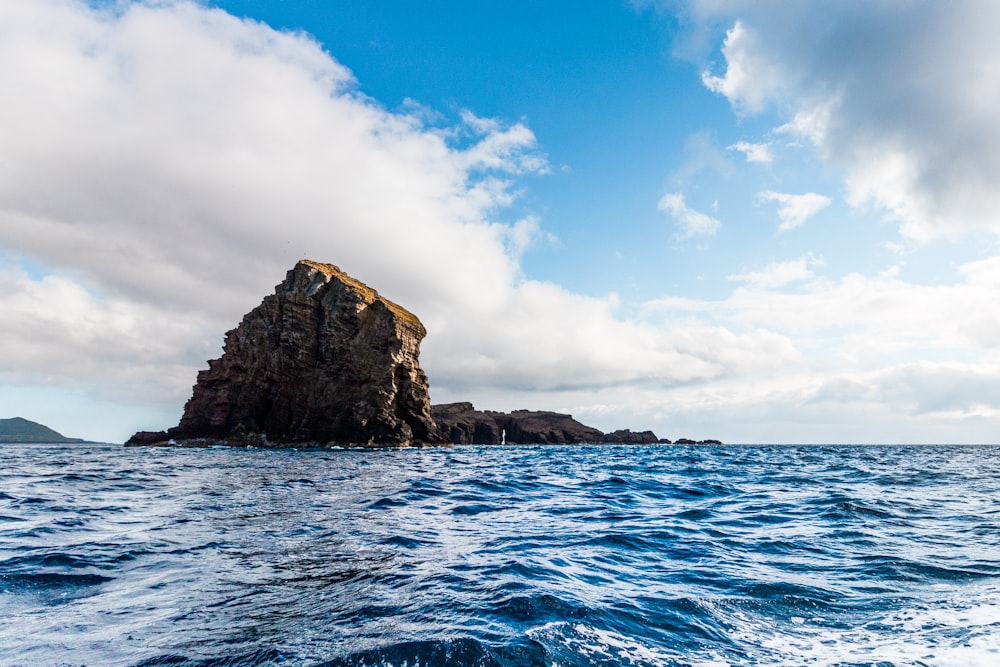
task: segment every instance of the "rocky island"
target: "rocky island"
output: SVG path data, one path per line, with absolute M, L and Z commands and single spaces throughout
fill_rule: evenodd
M 620 430 L 609 434 L 588 426 L 563 413 L 522 410 L 510 412 L 478 411 L 468 402 L 430 406 L 428 379 L 418 363 L 419 346 L 427 332 L 417 317 L 332 265 L 302 259 L 288 272 L 284 280 L 225 337 L 222 357 L 208 362 L 209 368 L 200 372 L 179 424 L 165 431 L 135 433 L 125 445 L 238 446 L 403 446 L 429 444 L 669 443 L 649 431 Z
M 172 440 L 210 439 L 234 444 L 333 443 L 364 445 L 400 445 L 440 441 L 431 415 L 427 377 L 418 365 L 419 344 L 427 332 L 417 317 L 332 265 L 303 260 L 288 272 L 284 281 L 225 336 L 223 357 L 209 362 L 209 370 L 201 371 L 178 426 L 163 432 L 138 432 L 125 444 L 151 444 Z

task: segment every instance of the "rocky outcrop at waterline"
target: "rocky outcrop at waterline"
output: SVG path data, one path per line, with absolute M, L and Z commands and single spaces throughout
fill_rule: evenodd
M 581 443 L 651 444 L 656 443 L 670 444 L 670 440 L 661 440 L 651 431 L 633 432 L 627 429 L 606 433 L 581 423 L 568 414 L 544 411 L 516 410 L 509 413 L 477 410 L 468 402 L 432 405 L 432 414 L 442 437 L 453 444 L 556 444 Z
M 669 440 L 658 438 L 654 432 L 650 430 L 635 432 L 628 429 L 624 429 L 604 434 L 604 438 L 602 442 L 607 443 L 634 444 L 654 444 L 658 443 L 665 444 L 670 444 Z
M 127 444 L 151 445 L 170 440 L 216 440 L 229 444 L 327 443 L 398 446 L 439 440 L 431 414 L 427 378 L 418 363 L 419 344 L 427 332 L 417 317 L 332 265 L 303 260 L 287 273 L 285 280 L 234 328 L 226 334 L 223 355 L 201 371 L 178 426 L 163 432 L 139 432 Z
M 432 406 L 432 414 L 442 437 L 453 444 L 555 444 L 600 442 L 604 434 L 599 430 L 582 424 L 566 414 L 539 411 L 517 410 L 510 413 L 476 410 L 469 401 Z

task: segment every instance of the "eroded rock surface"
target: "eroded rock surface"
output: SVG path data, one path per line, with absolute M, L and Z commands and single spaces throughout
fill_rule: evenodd
M 427 377 L 418 365 L 419 344 L 427 332 L 417 317 L 332 265 L 303 260 L 289 271 L 284 281 L 234 328 L 226 334 L 223 357 L 209 362 L 209 369 L 200 373 L 179 425 L 162 435 L 175 440 L 206 438 L 236 441 L 244 438 L 260 442 L 383 445 L 398 445 L 440 440 L 431 417 Z M 152 444 L 159 434 L 139 433 L 134 444 Z

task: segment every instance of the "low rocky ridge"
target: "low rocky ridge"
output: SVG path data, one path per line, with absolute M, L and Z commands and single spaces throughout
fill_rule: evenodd
M 431 415 L 427 379 L 418 364 L 419 344 L 427 332 L 417 317 L 341 271 L 337 266 L 302 260 L 289 272 L 282 283 L 225 336 L 223 357 L 209 362 L 209 370 L 201 371 L 178 426 L 164 432 L 137 432 L 126 444 L 150 445 L 172 440 L 262 446 L 295 443 L 377 445 L 400 445 L 440 441 Z
M 332 265 L 303 260 L 287 273 L 285 280 L 225 336 L 223 355 L 200 372 L 179 424 L 165 431 L 135 433 L 125 445 L 238 446 L 278 447 L 297 446 L 401 446 L 427 444 L 669 443 L 649 431 L 604 433 L 561 413 L 521 410 L 508 413 L 476 410 L 470 402 L 430 406 L 427 377 L 418 365 L 419 344 L 427 332 L 417 317 Z
M 442 437 L 454 444 L 551 444 L 580 443 L 617 443 L 634 444 L 669 443 L 669 440 L 661 440 L 651 431 L 633 432 L 627 429 L 606 433 L 578 422 L 571 415 L 553 412 L 518 410 L 509 413 L 476 410 L 470 402 L 432 405 L 432 414 Z

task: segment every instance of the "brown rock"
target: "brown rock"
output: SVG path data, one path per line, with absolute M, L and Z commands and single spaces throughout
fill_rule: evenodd
M 418 365 L 419 344 L 426 332 L 417 317 L 341 271 L 337 266 L 302 260 L 290 271 L 282 283 L 225 336 L 223 357 L 209 362 L 209 369 L 200 373 L 179 425 L 167 432 L 172 439 L 212 438 L 234 442 L 260 438 L 264 442 L 399 445 L 438 440 L 430 410 L 427 378 Z
M 603 442 L 610 443 L 633 444 L 652 444 L 660 442 L 659 438 L 652 431 L 646 430 L 647 431 L 634 432 L 628 429 L 617 430 L 611 433 L 604 434 Z
M 585 443 L 597 443 L 602 441 L 603 433 L 599 430 L 585 425 L 572 418 L 569 414 L 544 411 L 516 410 L 506 415 L 496 413 L 497 422 L 501 429 L 506 431 L 506 443 L 554 444 Z
M 582 424 L 567 414 L 542 411 L 516 410 L 510 413 L 475 410 L 470 402 L 433 405 L 433 415 L 443 438 L 455 444 L 499 444 L 503 441 L 509 444 L 556 444 L 601 442 L 604 434 L 600 431 Z
M 488 413 L 476 410 L 471 402 L 460 402 L 448 404 L 432 405 L 432 415 L 442 437 L 445 441 L 455 444 L 500 444 L 502 439 L 502 433 L 492 413 Z
M 149 446 L 169 442 L 170 436 L 164 431 L 151 432 L 149 431 L 139 431 L 131 436 L 125 443 L 126 446 Z

